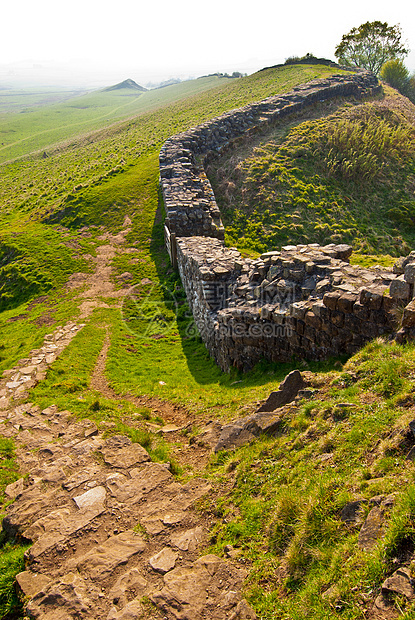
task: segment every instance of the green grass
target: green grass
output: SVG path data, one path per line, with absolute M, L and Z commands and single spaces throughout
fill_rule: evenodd
M 241 147 L 239 152 L 219 158 L 210 171 L 216 197 L 224 219 L 228 243 L 246 251 L 262 252 L 289 243 L 351 243 L 360 254 L 388 254 L 394 256 L 407 253 L 414 244 L 415 203 L 413 194 L 415 155 L 415 107 L 402 98 L 388 94 L 383 100 L 352 105 L 349 101 L 340 106 L 332 102 L 320 107 L 324 118 L 299 119 L 285 132 L 277 126 L 273 140 L 264 136 L 260 145 L 255 148 Z
M 15 575 L 24 569 L 23 555 L 27 547 L 23 547 L 11 541 L 7 542 L 0 533 L 0 619 L 7 618 L 20 618 L 21 604 L 16 593 L 15 586 Z M 17 463 L 15 459 L 13 440 L 0 436 L 0 518 L 7 503 L 4 491 L 6 486 L 18 479 L 19 476 Z
M 7 543 L 0 546 L 0 619 L 11 620 L 12 618 L 16 620 L 22 617 L 22 605 L 17 595 L 15 588 L 15 575 L 24 570 L 24 553 L 27 548 L 15 545 L 12 543 Z
M 384 577 L 392 573 L 404 545 L 414 538 L 414 472 L 412 462 L 405 460 L 409 447 L 406 429 L 413 416 L 414 346 L 399 347 L 376 340 L 339 368 L 339 360 L 320 364 L 260 364 L 248 374 L 222 373 L 214 364 L 194 330 L 177 273 L 171 269 L 163 243 L 163 214 L 158 185 L 158 151 L 165 138 L 229 109 L 275 93 L 288 91 L 296 84 L 331 73 L 327 67 L 290 67 L 261 72 L 243 79 L 187 83 L 154 92 L 137 117 L 111 124 L 91 133 L 76 136 L 78 118 L 86 122 L 82 130 L 90 130 L 99 109 L 90 96 L 91 109 L 67 111 L 68 142 L 48 148 L 46 158 L 27 152 L 53 139 L 53 133 L 30 138 L 16 149 L 24 158 L 2 166 L 0 225 L 0 270 L 13 267 L 16 280 L 27 284 L 10 288 L 7 308 L 0 312 L 0 371 L 13 365 L 41 343 L 45 334 L 78 315 L 76 293 L 64 289 L 69 273 L 92 269 L 85 255 L 94 255 L 104 232 L 118 233 L 127 214 L 133 225 L 126 244 L 138 252 L 117 255 L 113 261 L 114 277 L 128 270 L 133 276 L 134 296 L 126 299 L 121 310 L 109 299 L 109 308 L 97 309 L 29 397 L 42 407 L 54 404 L 99 424 L 114 423 L 111 432 L 124 432 L 149 450 L 154 460 L 171 461 L 175 448 L 148 430 L 147 423 L 163 424 L 150 408 L 138 406 L 126 398 L 144 394 L 187 406 L 190 420 L 227 419 L 245 414 L 243 406 L 266 397 L 293 367 L 317 372 L 316 385 L 323 393 L 288 412 L 282 436 L 260 439 L 247 447 L 216 455 L 206 473 L 220 491 L 203 505 L 217 522 L 211 549 L 221 555 L 227 543 L 239 548 L 249 572 L 246 593 L 261 620 L 362 618 L 362 600 L 372 602 Z M 394 255 L 411 242 L 411 230 L 397 228 L 401 239 L 392 247 L 388 240 L 394 229 L 381 230 L 380 222 L 399 195 L 406 154 L 389 158 L 396 182 L 383 167 L 380 179 L 359 184 L 318 167 L 320 193 L 330 206 L 312 207 L 316 178 L 307 176 L 322 159 L 309 153 L 294 159 L 303 139 L 324 151 L 323 128 L 330 127 L 332 109 L 324 122 L 294 127 L 287 138 L 279 127 L 281 142 L 266 150 L 262 171 L 264 188 L 274 187 L 270 164 L 283 175 L 283 188 L 293 192 L 311 184 L 305 193 L 307 207 L 297 219 L 289 208 L 281 214 L 284 230 L 270 240 L 266 235 L 272 213 L 250 214 L 252 230 L 239 245 L 244 252 L 254 254 L 270 244 L 303 239 L 306 231 L 312 241 L 327 241 L 337 234 L 347 241 L 348 227 L 367 241 L 355 244 L 361 251 L 354 259 L 359 264 L 391 264 Z M 384 542 L 368 555 L 357 550 L 357 529 L 340 522 L 339 509 L 350 499 L 399 492 Z M 7 614 L 14 576 L 21 568 L 22 550 L 9 545 L 0 550 L 0 613 Z M 90 380 L 107 331 L 111 337 L 105 377 L 119 397 L 109 398 L 91 388 Z M 10 442 L 6 441 L 2 449 L 3 487 L 18 476 Z M 356 194 L 370 207 L 365 220 L 349 206 Z M 338 588 L 331 599 L 321 596 L 331 586 Z M 414 614 L 408 605 L 403 611 L 408 619 Z M 336 406 L 345 402 L 357 404 L 346 409 Z M 259 196 L 266 206 L 268 192 Z M 182 473 L 173 459 L 173 472 Z M 345 115 L 360 108 L 344 108 Z M 144 106 L 146 93 L 136 103 Z
M 76 135 L 107 127 L 123 118 L 142 116 L 154 110 L 174 105 L 193 96 L 199 98 L 203 103 L 208 118 L 232 107 L 238 107 L 250 101 L 262 99 L 276 92 L 286 92 L 297 84 L 314 78 L 332 74 L 334 70 L 321 66 L 308 67 L 303 65 L 301 68 L 283 67 L 277 76 L 275 70 L 269 70 L 244 78 L 231 80 L 215 76 L 201 78 L 141 93 L 133 89 L 125 89 L 110 91 L 102 90 L 75 97 L 63 102 L 20 110 L 18 114 L 0 111 L 0 162 L 23 156 L 32 151 L 49 150 L 52 145 L 71 139 Z M 176 132 L 176 121 L 173 117 L 172 133 Z M 15 102 L 19 105 L 21 98 Z
M 290 67 L 262 72 L 249 77 L 236 80 L 205 78 L 146 93 L 148 105 L 138 116 L 88 135 L 75 136 L 76 127 L 71 128 L 72 142 L 66 146 L 54 145 L 45 160 L 40 153 L 2 166 L 2 184 L 0 190 L 0 242 L 4 248 L 0 255 L 0 287 L 4 288 L 3 311 L 0 315 L 0 329 L 8 339 L 3 340 L 9 353 L 7 364 L 12 363 L 12 349 L 16 359 L 25 353 L 9 345 L 11 309 L 14 316 L 23 315 L 18 329 L 32 334 L 33 311 L 27 312 L 27 301 L 39 295 L 58 296 L 69 273 L 91 269 L 83 255 L 94 254 L 102 226 L 113 232 L 120 228 L 126 214 L 133 220 L 133 231 L 128 242 L 144 253 L 142 268 L 135 268 L 135 277 L 153 275 L 159 281 L 161 276 L 154 267 L 153 250 L 150 246 L 155 218 L 159 227 L 158 200 L 158 152 L 163 141 L 173 133 L 188 128 L 226 110 L 277 92 L 286 91 L 305 80 L 330 74 L 328 67 L 304 67 L 297 71 Z M 65 292 L 62 311 L 53 311 L 50 328 L 66 318 L 73 318 L 73 306 Z M 45 106 L 40 112 L 47 117 L 49 108 Z M 124 259 L 119 259 L 118 264 L 120 270 Z M 161 262 L 168 260 L 165 251 Z M 25 137 L 32 135 L 27 127 Z
M 233 490 L 223 498 L 214 497 L 206 505 L 219 520 L 213 536 L 212 552 L 222 554 L 226 545 L 233 545 L 252 566 L 246 594 L 262 620 L 286 618 L 361 618 L 366 601 L 377 595 L 382 581 L 404 562 L 415 541 L 415 474 L 413 462 L 406 460 L 406 455 L 414 441 L 410 439 L 407 425 L 414 412 L 406 412 L 414 387 L 415 352 L 413 346 L 387 345 L 380 340 L 368 345 L 345 365 L 342 373 L 333 374 L 331 380 L 324 382 L 326 389 L 318 399 L 293 408 L 286 416 L 284 433 L 279 437 L 263 439 L 243 448 L 216 456 L 211 465 L 211 475 L 220 488 L 224 482 Z M 358 527 L 340 521 L 340 511 L 347 502 L 357 498 L 369 499 L 375 495 L 397 493 L 397 499 L 387 523 L 386 536 L 369 552 L 361 552 L 357 546 Z M 335 403 L 351 400 L 347 377 L 351 377 L 355 388 L 352 400 L 357 405 L 338 415 Z M 415 606 L 401 599 L 400 604 L 406 619 L 414 616 Z M 321 595 L 333 586 L 332 595 Z
M 12 440 L 4 437 L 0 436 L 0 502 L 4 502 L 5 498 L 4 491 L 7 485 L 8 485 L 18 479 L 18 468 L 14 456 L 14 445 Z
M 143 93 L 129 88 L 111 91 L 102 90 L 70 98 L 69 100 L 51 105 L 22 109 L 19 114 L 7 112 L 0 115 L 1 128 L 0 133 L 0 161 L 5 161 L 24 155 L 29 152 L 47 148 L 55 143 L 70 139 L 75 135 L 106 127 L 120 119 L 141 114 L 161 105 L 165 105 L 210 88 L 223 80 L 215 77 L 187 82 L 183 85 L 176 85 Z
M 36 108 L 61 102 L 74 97 L 84 94 L 81 90 L 73 90 L 43 87 L 41 88 L 4 88 L 0 89 L 0 114 L 4 114 L 8 113 L 17 114 L 24 110 Z

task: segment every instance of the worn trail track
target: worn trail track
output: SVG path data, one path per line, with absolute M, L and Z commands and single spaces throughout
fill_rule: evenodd
M 28 390 L 45 378 L 48 368 L 85 324 L 72 322 L 45 337 L 44 345 L 3 375 L 0 384 L 0 434 L 14 439 L 21 478 L 6 488 L 6 496 L 13 501 L 6 510 L 3 528 L 8 537 L 32 543 L 25 556 L 26 570 L 17 576 L 17 583 L 25 598 L 25 612 L 28 617 L 47 620 L 94 619 L 115 620 L 154 619 L 201 620 L 206 617 L 214 620 L 255 618 L 255 614 L 239 593 L 246 573 L 240 565 L 203 552 L 208 538 L 209 523 L 205 515 L 195 508 L 195 503 L 211 489 L 208 481 L 196 477 L 185 484 L 177 483 L 167 464 L 153 463 L 145 449 L 121 434 L 106 439 L 91 420 L 78 420 L 68 411 L 60 411 L 52 404 L 44 410 L 27 402 Z M 123 298 L 131 289 L 115 290 L 111 280 L 111 260 L 117 251 L 130 251 L 123 246 L 130 222 L 126 220 L 125 229 L 115 236 L 104 235 L 105 245 L 98 247 L 95 272 L 91 275 L 75 274 L 69 284 L 74 288 L 82 287 L 79 293 L 80 320 L 88 319 L 94 308 L 106 305 L 105 299 Z M 110 337 L 108 332 L 89 385 L 110 399 L 125 398 L 138 405 L 145 405 L 168 421 L 186 422 L 186 412 L 179 407 L 150 398 L 120 397 L 108 385 L 104 373 Z
M 104 618 L 108 620 L 148 618 L 187 619 L 211 618 L 215 620 L 253 618 L 254 614 L 239 593 L 246 572 L 239 566 L 212 555 L 200 555 L 207 538 L 209 524 L 203 515 L 194 509 L 195 502 L 210 490 L 209 483 L 203 479 L 194 479 L 185 484 L 176 482 L 167 464 L 153 463 L 144 448 L 119 435 L 105 439 L 91 420 L 77 421 L 69 411 L 60 411 L 53 405 L 43 410 L 29 403 L 18 404 L 29 386 L 33 386 L 81 327 L 72 323 L 48 337 L 44 346 L 3 378 L 0 384 L 3 403 L 1 433 L 15 440 L 22 477 L 7 488 L 6 495 L 15 501 L 7 508 L 3 528 L 7 535 L 34 543 L 26 554 L 26 570 L 18 575 L 17 582 L 27 601 L 26 611 L 29 617 L 55 620 Z

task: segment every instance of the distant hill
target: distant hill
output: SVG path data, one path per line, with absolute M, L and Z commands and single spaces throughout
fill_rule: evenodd
M 122 82 L 112 86 L 103 89 L 104 92 L 119 90 L 126 89 L 134 90 L 142 92 L 144 92 L 148 90 L 135 82 L 135 81 L 131 79 L 127 79 Z

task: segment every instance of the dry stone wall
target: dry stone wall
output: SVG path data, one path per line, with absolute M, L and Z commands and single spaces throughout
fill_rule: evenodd
M 233 141 L 314 103 L 339 96 L 363 97 L 379 91 L 380 86 L 374 74 L 363 71 L 354 75 L 341 75 L 314 81 L 295 88 L 291 93 L 272 97 L 230 112 L 167 140 L 160 152 L 160 180 L 166 212 L 165 232 L 167 248 L 173 264 L 178 268 L 195 323 L 208 350 L 222 369 L 227 371 L 233 366 L 247 371 L 262 358 L 274 361 L 288 361 L 293 358 L 321 359 L 345 353 L 351 354 L 372 338 L 385 334 L 392 334 L 402 341 L 415 333 L 415 303 L 412 299 L 415 279 L 415 253 L 398 261 L 392 271 L 381 268 L 366 269 L 351 266 L 349 260 L 352 250 L 351 246 L 330 244 L 322 247 L 317 244 L 286 246 L 277 251 L 265 253 L 257 260 L 243 259 L 237 249 L 225 247 L 223 225 L 211 186 L 202 167 L 211 155 L 231 146 Z

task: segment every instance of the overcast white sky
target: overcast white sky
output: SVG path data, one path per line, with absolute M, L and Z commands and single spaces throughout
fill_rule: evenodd
M 326 0 L 288 1 L 268 0 L 243 2 L 239 0 L 212 0 L 200 3 L 195 0 L 110 0 L 71 0 L 67 2 L 56 0 L 3 0 L 1 12 L 2 30 L 0 41 L 0 86 L 17 79 L 40 80 L 49 84 L 64 84 L 89 87 L 109 85 L 129 77 L 142 84 L 170 78 L 196 76 L 217 71 L 230 72 L 235 70 L 250 73 L 263 67 L 283 62 L 289 55 L 301 55 L 310 52 L 316 55 L 334 59 L 334 50 L 344 33 L 366 21 L 386 21 L 391 25 L 400 24 L 405 38 L 413 51 L 405 61 L 409 69 L 415 72 L 415 5 L 413 0 L 350 0 L 346 3 Z

